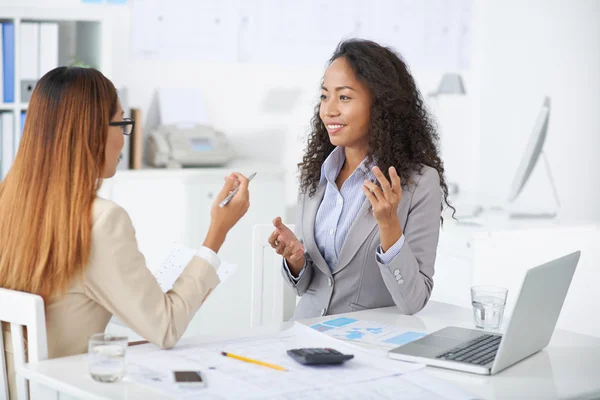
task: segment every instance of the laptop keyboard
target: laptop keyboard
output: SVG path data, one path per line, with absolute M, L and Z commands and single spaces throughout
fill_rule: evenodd
M 436 357 L 439 359 L 449 360 L 473 364 L 480 365 L 485 365 L 494 360 L 500 344 L 502 336 L 485 334 L 466 343 L 452 349 Z

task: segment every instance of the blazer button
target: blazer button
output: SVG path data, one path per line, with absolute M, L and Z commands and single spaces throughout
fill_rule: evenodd
M 324 316 L 326 314 L 326 310 L 324 307 L 321 312 L 321 316 Z
M 333 283 L 332 278 L 328 278 L 328 286 L 331 287 Z
M 399 284 L 400 284 L 404 283 L 404 280 L 402 279 L 400 279 L 396 282 Z
M 394 270 L 394 275 L 396 276 L 400 275 L 400 271 L 398 270 Z

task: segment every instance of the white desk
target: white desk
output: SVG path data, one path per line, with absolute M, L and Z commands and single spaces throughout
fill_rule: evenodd
M 482 399 L 539 399 L 574 398 L 587 399 L 600 398 L 600 339 L 557 329 L 550 344 L 545 350 L 494 376 L 481 376 L 432 368 L 427 368 L 428 372 L 458 386 Z M 25 366 L 20 372 L 32 382 L 45 386 L 51 399 L 63 399 L 72 397 L 87 400 L 114 399 L 162 399 L 166 398 L 159 393 L 127 380 L 112 384 L 104 384 L 93 381 L 87 370 L 87 360 L 85 355 L 76 356 L 45 361 L 38 364 Z M 412 331 L 431 332 L 450 324 L 468 327 L 472 326 L 471 311 L 466 309 L 442 303 L 431 302 L 423 311 L 414 316 L 398 315 L 393 307 L 349 313 L 344 315 L 356 318 L 400 325 Z M 324 317 L 301 321 L 306 324 L 310 324 L 324 319 Z

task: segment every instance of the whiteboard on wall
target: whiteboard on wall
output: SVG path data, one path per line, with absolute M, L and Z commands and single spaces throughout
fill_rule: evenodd
M 444 70 L 469 69 L 472 19 L 472 0 L 300 0 L 134 0 L 132 4 L 132 48 L 136 58 L 160 60 L 193 60 L 215 62 L 324 65 L 341 39 L 356 37 L 374 40 L 397 50 L 411 67 Z

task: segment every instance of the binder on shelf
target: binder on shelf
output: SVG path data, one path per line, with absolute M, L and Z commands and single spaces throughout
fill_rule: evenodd
M 4 79 L 3 66 L 3 53 L 4 55 L 3 48 L 3 23 L 0 22 L 0 104 L 4 102 L 3 83 Z M 0 151 L 1 153 L 1 148 Z
M 2 115 L 0 112 L 0 180 L 3 180 L 4 176 L 5 176 L 4 171 L 4 145 L 3 143 L 4 139 L 2 127 Z
M 26 111 L 21 111 L 20 122 L 20 132 L 21 136 L 22 136 L 24 129 L 25 122 L 26 116 Z
M 40 22 L 39 57 L 39 74 L 38 78 L 40 78 L 51 70 L 57 68 L 59 65 L 59 28 L 58 23 L 52 22 Z
M 12 163 L 14 154 L 14 137 L 13 114 L 12 112 L 5 112 L 0 114 L 0 119 L 2 134 L 2 157 L 1 164 L 2 176 L 5 177 Z
M 18 50 L 19 50 L 19 60 L 20 80 L 37 80 L 40 76 L 39 65 L 40 45 L 40 24 L 33 22 L 22 22 L 20 26 L 20 34 Z
M 4 174 L 4 167 L 3 169 L 4 163 L 4 145 L 3 143 L 4 139 L 2 127 L 2 113 L 0 113 L 0 179 L 3 179 L 5 175 Z
M 141 110 L 136 108 L 132 108 L 130 113 L 132 118 L 136 123 L 133 131 L 130 138 L 130 153 L 129 157 L 130 165 L 130 169 L 141 169 L 142 167 L 143 146 L 142 135 L 142 115 Z
M 3 87 L 4 103 L 13 103 L 15 100 L 15 39 L 14 24 L 11 22 L 2 22 L 2 28 L 3 50 L 2 54 L 3 70 Z
M 40 24 L 33 22 L 23 22 L 20 27 L 20 31 L 21 35 L 19 41 L 19 60 L 20 78 L 19 87 L 22 102 L 28 102 L 31 96 L 32 91 L 40 77 L 40 33 Z

